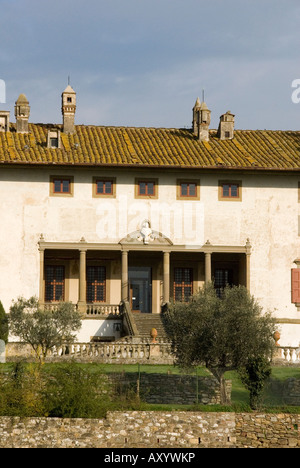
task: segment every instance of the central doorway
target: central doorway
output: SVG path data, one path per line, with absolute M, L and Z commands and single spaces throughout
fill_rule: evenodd
M 151 267 L 129 267 L 128 272 L 129 284 L 130 302 L 131 310 L 135 312 L 148 313 L 152 313 L 152 271 Z

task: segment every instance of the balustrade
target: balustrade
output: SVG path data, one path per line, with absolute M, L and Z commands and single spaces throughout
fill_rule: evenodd
M 282 347 L 284 346 L 279 346 L 277 350 L 276 357 L 277 360 L 281 360 L 284 362 L 299 364 L 300 366 L 300 347 L 288 347 L 290 346 Z
M 86 317 L 95 316 L 110 316 L 108 315 L 114 316 L 118 316 L 122 315 L 122 309 L 120 305 L 118 304 L 87 304 L 86 307 Z
M 104 362 L 135 362 L 151 360 L 153 348 L 156 350 L 154 359 L 164 360 L 168 361 L 172 360 L 171 353 L 170 344 L 165 342 L 154 344 L 145 341 L 136 343 L 127 340 L 107 343 L 103 342 L 77 343 L 68 345 L 66 344 L 51 350 L 48 357 L 56 360 L 65 357 L 81 360 L 88 360 L 95 359 Z

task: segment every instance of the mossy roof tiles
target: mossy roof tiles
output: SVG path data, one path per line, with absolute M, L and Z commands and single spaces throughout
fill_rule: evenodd
M 167 167 L 194 168 L 205 168 L 281 170 L 300 170 L 300 131 L 235 130 L 233 140 L 219 140 L 216 130 L 210 130 L 210 142 L 200 142 L 193 134 L 191 130 L 185 129 L 143 128 L 91 126 L 76 126 L 76 133 L 70 135 L 62 134 L 60 149 L 47 149 L 47 136 L 49 125 L 41 124 L 29 124 L 29 134 L 22 134 L 15 132 L 15 125 L 11 124 L 10 133 L 0 133 L 0 163 L 42 165 L 52 164 L 67 165 L 101 165 Z M 61 126 L 55 126 L 61 130 Z

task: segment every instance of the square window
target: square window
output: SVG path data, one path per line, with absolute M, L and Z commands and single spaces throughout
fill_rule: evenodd
M 177 180 L 177 199 L 190 199 L 199 200 L 200 198 L 200 181 L 198 180 Z
M 100 178 L 95 177 L 94 179 L 93 177 L 93 196 L 96 197 L 115 197 L 116 178 Z
M 54 179 L 53 182 L 53 193 L 70 193 L 70 180 L 68 179 Z
M 242 186 L 241 181 L 219 181 L 219 200 L 222 201 L 231 200 L 242 201 Z
M 50 179 L 50 195 L 53 196 L 55 195 L 60 196 L 73 196 L 73 177 L 55 176 L 51 176 Z
M 58 138 L 55 138 L 51 137 L 50 140 L 50 147 L 53 148 L 58 148 Z
M 157 198 L 157 181 L 152 179 L 150 180 L 136 180 L 136 190 L 135 194 L 137 198 L 139 197 L 143 197 L 147 198 L 149 197 L 153 198 Z
M 197 195 L 197 187 L 196 183 L 187 183 L 183 182 L 180 186 L 181 191 L 180 193 L 182 197 L 196 197 Z
M 96 185 L 97 185 L 96 193 L 99 194 L 107 194 L 111 195 L 112 193 L 113 184 L 112 181 L 108 181 L 98 180 Z

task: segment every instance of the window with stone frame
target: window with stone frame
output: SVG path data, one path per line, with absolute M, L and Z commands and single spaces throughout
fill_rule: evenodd
M 181 302 L 188 302 L 193 294 L 193 272 L 192 268 L 174 268 L 174 279 L 173 290 L 174 300 Z
M 47 265 L 45 268 L 45 302 L 54 302 L 63 301 L 65 298 L 65 270 L 64 266 Z
M 98 303 L 106 301 L 106 268 L 103 266 L 88 266 L 87 268 L 86 283 L 87 285 L 86 290 L 87 298 L 87 303 Z

